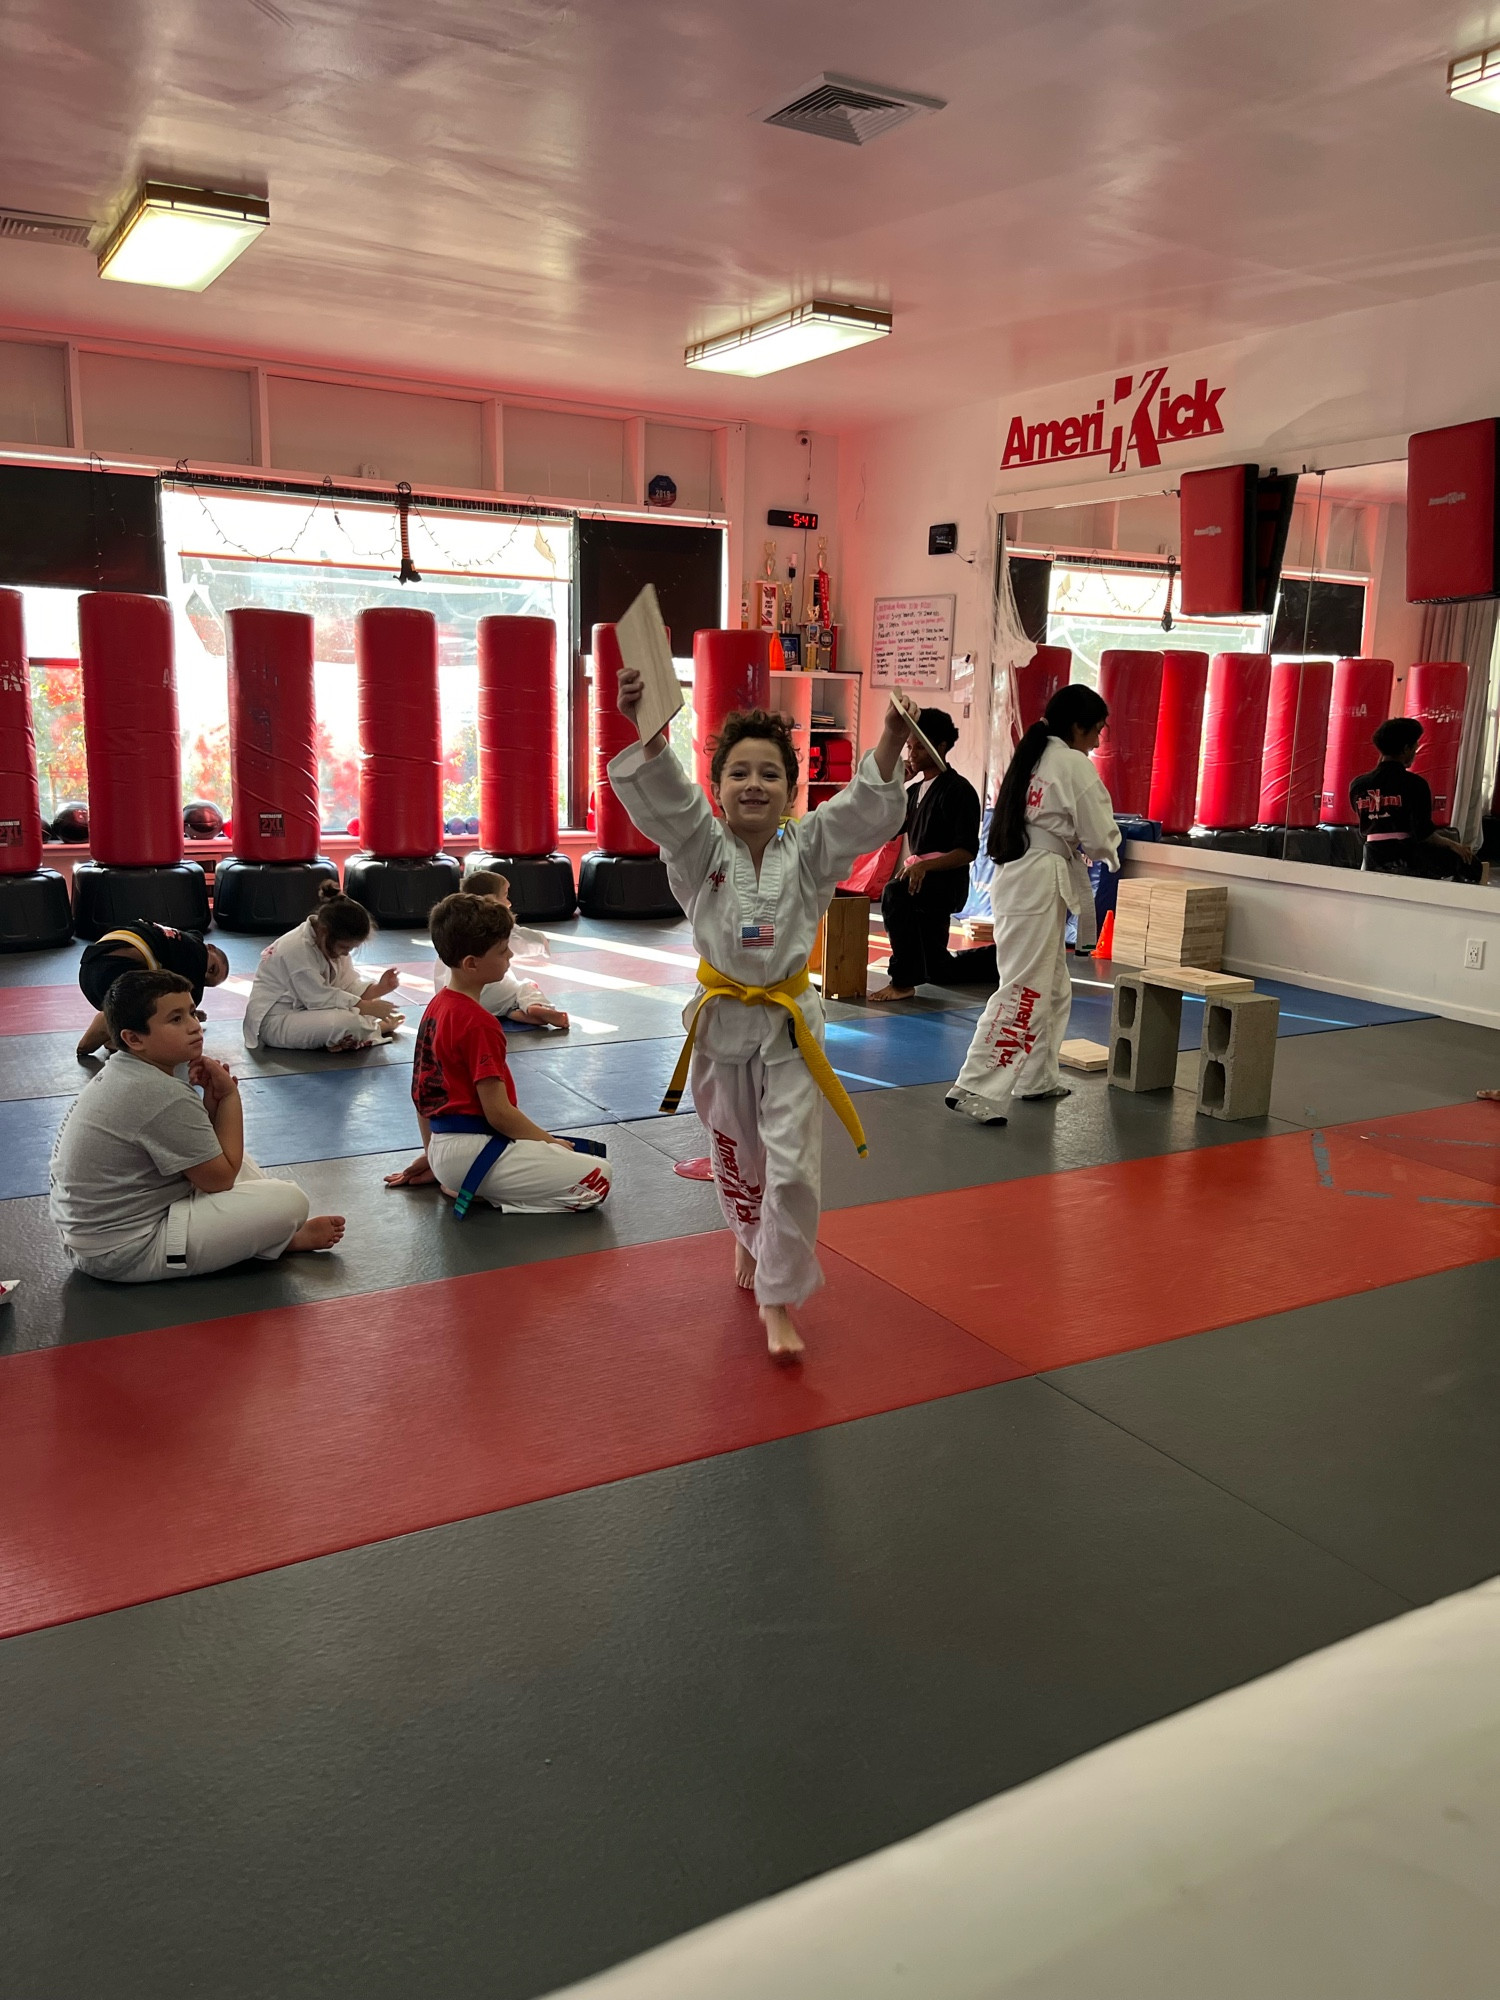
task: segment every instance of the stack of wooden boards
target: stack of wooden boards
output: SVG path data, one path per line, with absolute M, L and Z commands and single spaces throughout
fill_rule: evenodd
M 1189 881 L 1181 882 L 1132 878 L 1119 883 L 1111 961 L 1150 968 L 1183 966 L 1216 972 L 1222 965 L 1228 891 L 1226 885 Z

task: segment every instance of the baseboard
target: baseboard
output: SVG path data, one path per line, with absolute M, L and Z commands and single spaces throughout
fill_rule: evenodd
M 1270 979 L 1316 991 L 1320 990 L 1397 1008 L 1408 1009 L 1500 1031 L 1500 1010 L 1469 1008 L 1436 999 L 1429 995 L 1417 995 L 1373 985 L 1341 980 L 1327 975 L 1313 975 L 1304 970 L 1244 959 L 1225 957 L 1223 969 L 1251 977 Z

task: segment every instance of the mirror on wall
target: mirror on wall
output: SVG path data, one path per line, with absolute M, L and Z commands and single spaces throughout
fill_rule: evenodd
M 1406 602 L 1406 463 L 1395 460 L 1301 474 L 1296 480 L 1277 589 L 1264 610 L 1233 617 L 1194 617 L 1182 613 L 1180 504 L 1174 489 L 1083 505 L 1029 508 L 1004 515 L 1004 542 L 1018 617 L 1034 644 L 1067 650 L 1067 677 L 1101 688 L 1112 704 L 1111 736 L 1102 763 L 1120 812 L 1156 820 L 1164 839 L 1288 861 L 1357 868 L 1398 853 L 1395 871 L 1439 879 L 1473 879 L 1493 838 L 1500 700 L 1495 660 L 1496 602 L 1417 606 Z M 1363 838 L 1350 784 L 1386 765 L 1372 740 L 1377 726 L 1395 716 L 1423 724 L 1412 767 L 1431 790 L 1434 840 L 1416 849 Z

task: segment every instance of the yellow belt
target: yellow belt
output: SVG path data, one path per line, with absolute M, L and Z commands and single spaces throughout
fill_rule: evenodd
M 150 970 L 154 972 L 162 970 L 148 944 L 133 931 L 123 930 L 114 930 L 103 934 L 97 942 L 120 941 L 129 943 L 144 957 Z
M 768 986 L 749 986 L 726 976 L 702 958 L 696 973 L 703 990 L 692 1012 L 685 1041 L 660 1109 L 667 1115 L 677 1112 L 686 1082 L 698 1024 L 704 1004 L 714 999 L 734 999 L 745 1005 L 769 1005 L 783 1007 L 792 1022 L 797 1047 L 816 1084 L 848 1132 L 861 1158 L 867 1155 L 865 1136 L 851 1099 L 831 1067 L 825 1053 L 809 1029 L 796 998 L 810 986 L 807 968 Z

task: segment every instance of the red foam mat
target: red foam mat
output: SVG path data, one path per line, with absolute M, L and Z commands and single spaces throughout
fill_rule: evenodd
M 95 1012 L 76 984 L 72 985 L 40 985 L 0 988 L 0 1036 L 80 1031 L 89 1025 Z M 249 981 L 236 980 L 231 984 L 205 990 L 202 1005 L 209 1018 L 238 1020 L 243 1016 Z
M 1467 1169 L 1472 1153 L 1435 1142 L 1468 1138 L 1477 1106 L 1445 1110 L 1214 1147 L 833 1212 L 823 1217 L 823 1239 L 845 1256 L 1038 1372 L 1500 1256 L 1500 1208 Z M 1466 1162 L 1461 1172 L 1431 1162 L 1453 1152 Z M 1408 1135 L 1422 1157 L 1397 1150 Z
M 712 1234 L 14 1356 L 0 1366 L 0 1633 L 12 1634 L 1009 1379 L 1022 1372 L 1011 1360 L 835 1254 L 824 1258 L 830 1282 L 801 1315 L 810 1357 L 797 1371 L 770 1364 L 753 1302 L 732 1285 L 730 1239 Z

